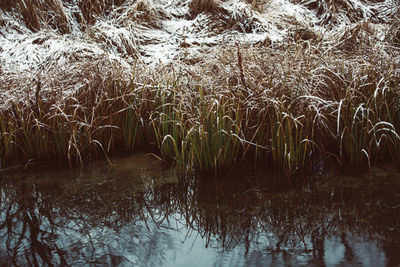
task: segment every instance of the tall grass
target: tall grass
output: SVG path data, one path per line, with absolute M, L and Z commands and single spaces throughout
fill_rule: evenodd
M 330 155 L 344 165 L 356 168 L 364 168 L 389 157 L 398 166 L 400 157 L 400 116 L 399 69 L 398 63 L 376 56 L 369 59 L 334 58 L 328 53 L 321 62 L 314 55 L 288 57 L 289 53 L 276 54 L 273 50 L 251 50 L 243 55 L 243 69 L 239 70 L 235 61 L 236 49 L 222 52 L 233 61 L 227 66 L 235 71 L 226 75 L 223 59 L 216 68 L 220 71 L 209 72 L 204 66 L 197 67 L 202 75 L 180 76 L 169 73 L 170 68 L 164 68 L 152 73 L 138 65 L 133 75 L 122 74 L 117 65 L 99 82 L 100 73 L 95 74 L 86 86 L 61 98 L 55 97 L 45 99 L 46 91 L 51 84 L 45 82 L 33 101 L 10 101 L 1 111 L 0 127 L 1 131 L 0 148 L 3 167 L 19 160 L 63 160 L 72 164 L 82 164 L 86 161 L 101 156 L 109 157 L 112 153 L 125 149 L 131 151 L 143 148 L 156 152 L 162 158 L 182 168 L 196 168 L 203 171 L 218 171 L 247 162 L 267 162 L 285 173 L 290 174 L 312 163 L 312 159 L 323 153 Z M 249 59 L 259 52 L 265 53 L 271 63 L 276 64 L 277 69 L 269 69 L 266 62 L 260 62 L 256 69 Z M 241 73 L 246 76 L 247 84 L 225 82 L 236 75 L 238 82 Z M 329 67 L 320 65 L 331 59 Z
M 274 165 L 283 169 L 285 173 L 292 173 L 297 170 L 303 168 L 309 155 L 310 148 L 312 144 L 307 135 L 311 133 L 307 130 L 309 122 L 303 116 L 301 117 L 295 118 L 283 112 L 276 114 L 270 118 L 272 123 L 271 132 L 271 152 Z
M 191 132 L 187 141 L 190 145 L 191 160 L 191 164 L 205 170 L 210 169 L 218 170 L 228 165 L 235 165 L 240 159 L 240 155 L 243 150 L 243 144 L 241 138 L 241 128 L 240 126 L 241 120 L 239 111 L 222 105 L 218 102 L 214 102 L 212 106 L 204 106 L 200 107 L 200 117 L 198 123 L 193 127 Z
M 341 164 L 354 168 L 366 168 L 378 162 L 389 159 L 400 167 L 400 75 L 398 37 L 379 42 L 367 39 L 370 28 L 366 21 L 346 31 L 336 42 L 321 39 L 305 41 L 301 38 L 290 39 L 273 47 L 261 44 L 250 47 L 239 44 L 205 49 L 202 60 L 150 67 L 139 62 L 130 67 L 122 62 L 90 51 L 86 53 L 73 50 L 62 67 L 49 64 L 39 70 L 39 74 L 13 73 L 8 69 L 1 69 L 0 97 L 3 101 L 0 110 L 0 156 L 3 167 L 19 162 L 57 160 L 79 165 L 96 157 L 107 157 L 122 150 L 146 149 L 181 168 L 195 168 L 200 170 L 218 172 L 239 164 L 271 165 L 278 170 L 291 174 L 308 166 L 322 154 L 329 155 Z M 53 26 L 68 31 L 70 27 L 58 0 L 46 1 L 27 1 L 32 20 L 26 25 L 34 31 Z M 143 16 L 152 23 L 151 17 L 163 16 L 162 11 L 147 1 L 137 1 L 131 9 L 127 8 L 119 23 L 124 24 Z M 80 6 L 86 24 L 91 24 L 97 15 L 119 4 L 122 12 L 123 1 L 93 1 Z M 224 6 L 218 1 L 191 1 L 191 15 L 196 16 L 202 12 L 216 13 Z M 20 0 L 2 2 L 4 9 L 16 8 L 27 13 Z M 47 10 L 58 19 L 46 22 L 46 16 L 36 10 Z M 390 31 L 397 33 L 398 25 L 394 23 Z M 129 54 L 137 53 L 133 45 L 129 50 Z M 31 82 L 35 74 L 37 82 Z M 331 8 L 332 4 L 323 7 Z

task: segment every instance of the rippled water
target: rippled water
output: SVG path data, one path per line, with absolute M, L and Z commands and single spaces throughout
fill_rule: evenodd
M 98 164 L 82 171 L 67 171 L 28 172 L 4 175 L 1 179 L 0 208 L 0 265 L 29 266 L 226 266 L 324 266 L 350 265 L 365 266 L 394 266 L 400 263 L 400 231 L 399 174 L 388 167 L 376 168 L 372 172 L 356 176 L 332 175 L 316 178 L 305 187 L 286 182 L 281 178 L 274 178 L 265 171 L 254 173 L 236 172 L 223 178 L 201 177 L 194 175 L 179 175 L 173 170 L 166 169 L 150 156 L 136 155 L 116 160 L 113 167 Z

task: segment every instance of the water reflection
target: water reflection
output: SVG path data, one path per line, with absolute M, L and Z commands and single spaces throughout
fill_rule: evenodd
M 122 160 L 112 168 L 102 166 L 83 172 L 11 175 L 2 177 L 0 197 L 0 265 L 32 266 L 133 266 L 278 266 L 299 265 L 332 266 L 339 265 L 392 266 L 400 263 L 399 220 L 400 210 L 398 189 L 393 187 L 383 196 L 369 189 L 362 193 L 348 186 L 316 185 L 306 188 L 284 188 L 268 183 L 263 175 L 241 174 L 237 177 L 230 176 L 223 179 L 201 178 L 188 176 L 181 179 L 172 171 L 164 170 L 150 159 L 138 157 Z

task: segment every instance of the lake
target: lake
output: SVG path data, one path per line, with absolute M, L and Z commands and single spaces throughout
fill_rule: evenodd
M 400 263 L 400 223 L 399 172 L 389 166 L 376 167 L 369 172 L 357 175 L 336 172 L 317 176 L 287 179 L 263 170 L 255 172 L 236 170 L 219 177 L 203 176 L 192 173 L 180 173 L 173 169 L 166 168 L 150 155 L 136 154 L 132 156 L 115 159 L 112 167 L 104 163 L 95 163 L 82 170 L 59 171 L 56 167 L 46 167 L 46 172 L 39 169 L 4 175 L 1 179 L 0 203 L 0 265 L 31 266 L 351 266 L 395 266 Z M 298 184 L 295 179 L 303 179 Z

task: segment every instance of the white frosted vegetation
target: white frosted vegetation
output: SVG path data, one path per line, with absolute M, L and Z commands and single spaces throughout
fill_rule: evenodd
M 305 1 L 287 0 L 242 1 L 226 0 L 140 0 L 116 1 L 98 0 L 84 1 L 38 0 L 22 1 L 18 0 L 11 4 L 5 4 L 0 10 L 0 30 L 1 98 L 9 100 L 11 95 L 19 96 L 23 88 L 33 88 L 32 79 L 39 76 L 44 77 L 48 76 L 50 70 L 59 73 L 66 73 L 77 71 L 80 65 L 92 62 L 100 58 L 118 62 L 127 72 L 131 71 L 130 67 L 136 60 L 154 67 L 160 63 L 181 66 L 212 59 L 209 54 L 211 47 L 213 51 L 231 46 L 236 42 L 245 45 L 278 47 L 292 41 L 304 40 L 337 49 L 350 49 L 352 46 L 366 44 L 385 50 L 385 40 L 394 40 L 397 35 L 390 32 L 388 22 L 397 13 L 398 5 L 395 0 L 377 1 L 364 1 L 354 0 L 331 2 L 316 0 Z M 60 89 L 65 93 L 80 86 L 68 86 Z M 74 81 L 79 85 L 83 81 Z M 62 77 L 51 77 L 56 80 Z
M 309 143 L 309 136 L 296 135 L 300 145 L 287 149 L 287 144 L 280 146 L 291 134 L 283 135 L 282 140 L 268 138 L 269 132 L 265 132 L 257 144 L 258 131 L 266 131 L 268 125 L 276 119 L 282 123 L 276 130 L 279 134 L 286 128 L 302 132 L 304 113 L 317 114 L 312 124 L 319 120 L 322 128 L 329 124 L 326 118 L 337 115 L 337 131 L 326 130 L 337 141 L 340 126 L 344 126 L 339 145 L 340 158 L 356 133 L 340 121 L 343 107 L 347 105 L 349 118 L 353 118 L 351 105 L 358 102 L 358 90 L 368 91 L 365 95 L 377 94 L 381 87 L 395 90 L 398 83 L 398 66 L 400 35 L 397 4 L 390 0 L 379 2 L 362 1 L 282 0 L 182 0 L 80 0 L 72 1 L 50 0 L 17 0 L 0 3 L 0 103 L 3 111 L 15 125 L 1 125 L 4 129 L 3 142 L 9 155 L 17 151 L 13 138 L 33 137 L 37 142 L 35 148 L 26 142 L 25 156 L 42 159 L 46 151 L 82 161 L 80 152 L 89 154 L 113 151 L 113 145 L 126 144 L 129 150 L 134 148 L 137 129 L 153 129 L 155 133 L 143 132 L 138 137 L 150 135 L 149 144 L 159 146 L 165 158 L 172 157 L 185 164 L 186 150 L 180 161 L 167 142 L 177 140 L 182 149 L 188 144 L 207 138 L 233 138 L 232 155 L 242 150 L 245 155 L 252 144 L 257 154 L 259 149 L 269 152 L 279 151 L 273 158 L 291 171 L 304 164 Z M 377 123 L 372 130 L 365 128 L 368 136 L 379 127 L 379 131 L 387 133 L 386 139 L 397 143 L 393 124 L 389 127 L 390 118 L 370 118 L 364 103 L 355 109 L 363 124 L 366 117 Z M 172 136 L 165 124 L 170 121 L 160 109 L 170 107 L 156 101 L 167 100 L 179 106 L 170 113 L 182 119 L 176 126 L 188 125 L 188 139 L 181 140 L 181 135 Z M 201 161 L 202 154 L 196 152 L 197 159 L 207 169 L 236 161 L 235 156 L 229 157 L 217 164 L 217 159 L 226 147 L 213 146 L 214 160 Z M 225 125 L 214 135 L 208 133 L 215 128 L 205 129 L 203 115 L 209 115 L 208 107 L 229 115 L 209 118 L 208 125 Z M 354 149 L 362 155 L 354 158 L 354 165 L 362 165 L 365 153 L 369 157 L 371 142 Z M 233 113 L 239 114 L 237 120 L 245 121 L 247 132 L 232 124 Z M 40 143 L 41 129 L 55 140 L 51 143 Z M 260 119 L 258 115 L 268 112 L 268 107 L 277 113 Z M 197 111 L 203 102 L 209 104 L 202 115 Z M 396 157 L 400 152 L 389 147 L 390 153 Z M 33 131 L 26 121 L 25 117 L 38 129 Z M 287 102 L 298 100 L 298 108 Z M 48 122 L 47 128 L 43 126 L 38 118 Z M 269 145 L 282 148 L 269 150 Z M 299 161 L 291 161 L 297 154 Z M 247 123 L 262 122 L 255 125 Z
M 37 16 L 41 28 L 32 32 L 31 26 L 26 25 L 26 6 L 25 2 L 13 8 L 0 10 L 1 21 L 0 26 L 0 55 L 2 59 L 3 70 L 11 69 L 15 72 L 29 70 L 36 73 L 48 60 L 56 60 L 60 66 L 60 53 L 70 58 L 81 48 L 86 55 L 105 53 L 117 59 L 132 61 L 139 59 L 148 63 L 169 62 L 187 58 L 191 54 L 198 54 L 203 46 L 225 46 L 238 41 L 243 44 L 257 44 L 262 42 L 275 44 L 287 41 L 294 31 L 307 31 L 315 38 L 325 39 L 331 42 L 338 41 L 333 39 L 362 20 L 385 20 L 396 12 L 397 4 L 392 0 L 373 2 L 353 0 L 343 1 L 335 6 L 321 1 L 295 1 L 281 0 L 259 1 L 174 0 L 152 0 L 126 1 L 121 5 L 108 7 L 107 12 L 92 15 L 95 23 L 90 24 L 83 14 L 80 1 L 50 1 L 48 7 L 41 1 L 26 1 L 33 6 L 32 13 Z M 330 12 L 331 19 L 334 23 L 321 23 L 321 18 L 327 15 L 311 8 L 313 3 L 325 12 Z M 383 30 L 377 31 L 382 41 Z M 107 2 L 97 1 L 104 3 L 100 7 L 105 7 Z M 376 27 L 384 29 L 384 24 Z

